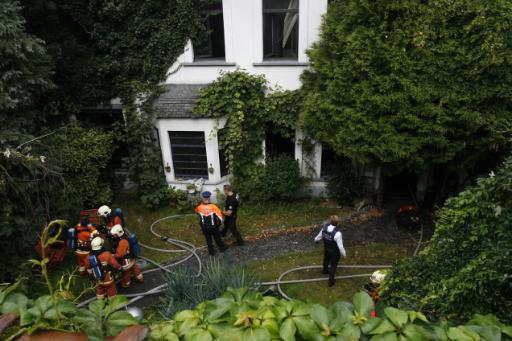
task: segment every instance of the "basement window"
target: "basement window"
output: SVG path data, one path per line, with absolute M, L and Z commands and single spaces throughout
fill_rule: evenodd
M 223 19 L 222 1 L 218 1 L 213 4 L 207 6 L 202 12 L 205 22 L 205 26 L 207 31 L 193 42 L 194 52 L 194 61 L 209 60 L 225 60 L 225 54 L 224 27 Z
M 264 59 L 269 60 L 278 59 L 298 60 L 298 38 L 299 16 L 299 0 L 263 0 L 263 37 Z
M 169 134 L 174 171 L 176 178 L 193 179 L 203 178 L 208 179 L 208 168 L 205 141 L 205 136 L 204 132 L 172 131 L 170 131 Z
M 275 157 L 284 155 L 289 156 L 293 158 L 295 157 L 295 148 L 294 137 L 290 138 L 287 138 L 278 133 L 273 133 L 269 132 L 266 134 L 265 145 L 265 155 L 268 157 Z

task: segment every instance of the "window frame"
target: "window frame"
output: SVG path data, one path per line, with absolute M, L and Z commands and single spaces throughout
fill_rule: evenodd
M 297 8 L 291 9 L 278 8 L 268 9 L 265 8 L 265 0 L 261 0 L 262 20 L 262 26 L 261 30 L 262 34 L 262 58 L 264 62 L 283 61 L 298 62 L 299 58 L 300 46 L 300 10 L 301 0 L 297 0 Z M 293 29 L 296 30 L 296 47 L 295 56 L 275 57 L 277 56 L 266 57 L 265 44 L 265 14 L 287 14 L 292 13 L 297 15 L 297 20 Z M 273 45 L 275 43 L 272 41 Z M 280 41 L 282 42 L 282 38 Z
M 201 14 L 205 16 L 204 20 L 206 21 L 207 28 L 209 32 L 206 34 L 208 35 L 207 40 L 208 48 L 210 52 L 210 55 L 198 55 L 196 48 L 197 44 L 192 41 L 192 47 L 194 52 L 193 57 L 193 62 L 212 61 L 212 60 L 225 61 L 226 59 L 226 40 L 224 20 L 225 21 L 222 1 L 220 1 L 220 8 L 214 9 L 206 9 L 201 11 Z M 214 51 L 212 37 L 212 33 L 213 31 L 210 26 L 209 17 L 211 16 L 215 16 L 220 14 L 222 17 L 222 29 L 223 51 L 223 56 L 217 57 L 213 55 Z

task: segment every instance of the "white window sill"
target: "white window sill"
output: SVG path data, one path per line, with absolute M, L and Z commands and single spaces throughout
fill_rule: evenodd
M 305 67 L 309 66 L 309 62 L 302 62 L 290 60 L 267 60 L 269 61 L 257 62 L 253 63 L 253 66 L 258 67 L 279 66 L 301 67 Z
M 233 62 L 228 62 L 220 60 L 200 60 L 202 61 L 186 62 L 180 63 L 184 67 L 235 67 L 237 64 Z

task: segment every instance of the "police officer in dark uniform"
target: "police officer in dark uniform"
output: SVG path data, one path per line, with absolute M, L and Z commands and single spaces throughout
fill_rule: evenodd
M 335 282 L 335 275 L 337 266 L 341 256 L 346 257 L 346 252 L 343 245 L 342 234 L 338 229 L 339 223 L 339 217 L 335 215 L 332 215 L 328 223 L 324 225 L 319 233 L 315 238 L 315 242 L 324 241 L 324 252 L 323 269 L 322 274 L 329 274 L 329 281 L 328 283 L 329 287 L 333 286 Z
M 244 241 L 236 227 L 237 213 L 239 203 L 237 198 L 230 185 L 224 185 L 223 189 L 226 196 L 225 206 L 223 213 L 225 217 L 224 223 L 224 227 L 221 233 L 225 237 L 229 229 L 235 239 L 238 246 L 244 245 Z

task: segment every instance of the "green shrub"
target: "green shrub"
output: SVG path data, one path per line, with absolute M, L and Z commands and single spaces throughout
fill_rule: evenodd
M 279 156 L 267 159 L 265 165 L 256 165 L 248 170 L 246 175 L 236 179 L 236 185 L 243 200 L 255 202 L 261 202 L 271 200 L 289 200 L 295 197 L 304 183 L 304 179 L 301 176 L 298 162 L 294 159 L 288 156 Z
M 149 194 L 141 195 L 140 199 L 144 206 L 150 209 L 156 209 L 161 207 L 167 204 L 174 206 L 181 212 L 185 211 L 191 207 L 191 203 L 189 201 L 186 193 L 174 187 L 170 187 L 166 185 L 155 192 Z
M 386 288 L 382 295 L 389 304 L 424 309 L 434 316 L 444 316 L 455 319 L 466 319 L 474 313 L 486 314 L 491 313 L 510 323 L 512 319 L 512 292 L 510 278 L 512 271 L 512 200 L 511 192 L 512 184 L 512 158 L 509 158 L 497 173 L 478 180 L 476 185 L 461 193 L 456 197 L 448 200 L 437 216 L 436 230 L 429 244 L 417 257 L 403 260 L 394 268 L 386 282 Z
M 330 197 L 340 204 L 352 205 L 355 199 L 361 197 L 364 193 L 364 181 L 361 177 L 354 173 L 351 161 L 347 159 L 338 159 L 333 166 L 327 179 L 327 189 Z
M 504 325 L 491 315 L 475 315 L 468 325 L 460 326 L 451 326 L 445 322 L 439 323 L 432 323 L 420 312 L 401 310 L 391 307 L 376 307 L 368 294 L 360 292 L 354 295 L 352 302 L 337 302 L 328 308 L 318 304 L 306 303 L 296 300 L 288 301 L 270 297 L 264 297 L 256 292 L 242 289 L 228 289 L 223 297 L 201 303 L 193 310 L 186 310 L 176 313 L 173 320 L 161 322 L 151 327 L 150 341 L 169 340 L 286 340 L 408 340 L 420 341 L 425 340 L 500 340 L 503 335 L 512 336 L 512 327 Z M 376 313 L 376 317 L 371 316 Z
M 233 269 L 221 264 L 216 258 L 207 263 L 200 277 L 195 277 L 194 271 L 187 267 L 179 267 L 175 273 L 166 275 L 166 281 L 169 285 L 164 291 L 161 301 L 160 310 L 161 314 L 169 318 L 173 316 L 178 311 L 186 309 L 191 309 L 202 302 L 219 297 L 230 287 L 250 287 L 254 285 L 255 281 L 254 277 L 246 273 L 243 269 L 239 268 Z

